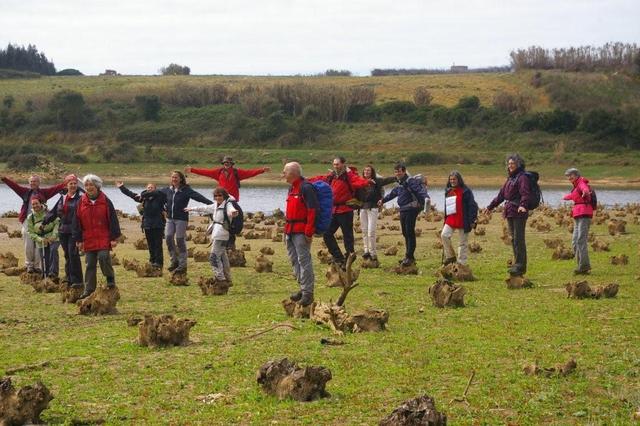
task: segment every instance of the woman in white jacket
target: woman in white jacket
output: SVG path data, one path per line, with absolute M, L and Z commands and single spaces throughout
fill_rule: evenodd
M 234 200 L 224 188 L 217 188 L 213 191 L 214 203 L 210 205 L 194 207 L 187 207 L 184 211 L 191 211 L 208 214 L 212 214 L 213 219 L 213 223 L 211 227 L 211 236 L 212 244 L 211 253 L 209 258 L 214 274 L 215 279 L 219 281 L 231 281 L 231 273 L 229 259 L 226 250 L 227 243 L 230 236 L 229 230 L 232 218 L 238 215 L 238 212 L 230 201 Z

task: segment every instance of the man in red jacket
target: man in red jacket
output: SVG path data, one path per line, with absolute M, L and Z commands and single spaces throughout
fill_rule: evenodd
M 5 176 L 0 179 L 15 192 L 23 201 L 19 215 L 19 221 L 23 226 L 22 232 L 25 250 L 25 262 L 28 272 L 35 272 L 36 249 L 36 245 L 31 239 L 28 234 L 25 219 L 31 211 L 31 206 L 30 201 L 32 197 L 37 197 L 46 201 L 65 188 L 64 182 L 54 186 L 44 188 L 40 188 L 40 177 L 36 175 L 32 175 L 29 179 L 29 187 L 20 185 L 16 182 Z
M 294 273 L 301 289 L 291 295 L 290 299 L 306 307 L 313 302 L 314 282 L 314 274 L 310 250 L 313 235 L 315 231 L 315 219 L 318 206 L 317 194 L 311 184 L 303 178 L 300 164 L 296 162 L 289 162 L 284 167 L 283 174 L 286 181 L 291 185 L 288 193 L 285 216 L 286 222 L 284 231 L 288 255 L 292 264 Z
M 345 256 L 340 249 L 334 235 L 339 227 L 342 231 L 346 256 L 355 252 L 354 245 L 353 222 L 353 208 L 346 203 L 355 198 L 355 191 L 371 184 L 372 182 L 358 175 L 352 170 L 347 167 L 345 158 L 340 156 L 333 159 L 333 171 L 326 175 L 317 176 L 309 179 L 310 182 L 322 180 L 328 183 L 332 188 L 334 208 L 333 209 L 332 221 L 328 230 L 323 236 L 324 241 L 335 262 L 342 265 L 345 263 Z
M 234 197 L 236 201 L 240 201 L 239 189 L 241 185 L 240 181 L 253 177 L 271 170 L 269 167 L 265 167 L 253 169 L 243 169 L 235 168 L 233 159 L 229 156 L 224 156 L 222 162 L 222 167 L 210 169 L 193 168 L 189 166 L 185 168 L 185 172 L 206 176 L 218 181 L 220 187 L 224 188 L 229 194 Z M 227 249 L 231 250 L 235 249 L 236 234 L 231 234 L 227 243 Z
M 235 168 L 233 159 L 229 156 L 224 156 L 222 163 L 222 167 L 211 169 L 193 168 L 189 166 L 185 168 L 185 172 L 206 176 L 218 181 L 219 186 L 223 188 L 238 201 L 240 200 L 239 189 L 241 185 L 240 181 L 253 177 L 266 172 L 270 171 L 270 167 L 265 167 L 253 169 L 243 169 Z

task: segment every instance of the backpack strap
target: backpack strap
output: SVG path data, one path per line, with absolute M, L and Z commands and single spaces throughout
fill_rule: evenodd
M 233 172 L 237 182 L 236 182 L 239 189 L 241 186 L 241 181 L 240 181 L 238 169 L 234 167 L 231 168 L 233 168 Z

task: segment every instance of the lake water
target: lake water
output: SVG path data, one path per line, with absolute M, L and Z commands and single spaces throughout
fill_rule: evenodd
M 241 205 L 246 212 L 262 211 L 268 213 L 278 208 L 283 210 L 287 192 L 287 188 L 282 186 L 270 187 L 255 187 L 243 185 L 241 189 Z M 634 203 L 640 203 L 640 190 L 634 189 L 596 189 L 599 202 L 606 205 Z M 114 204 L 116 208 L 128 213 L 137 214 L 136 203 L 124 195 L 115 186 L 105 186 L 104 191 Z M 21 204 L 21 200 L 13 191 L 4 184 L 0 184 L 0 214 L 10 210 L 19 211 Z M 473 188 L 475 198 L 481 208 L 487 206 L 497 193 L 500 188 Z M 569 190 L 543 189 L 543 195 L 545 202 L 553 206 L 558 206 L 563 203 L 562 196 Z M 436 187 L 429 190 L 432 200 L 441 210 L 443 202 L 443 188 Z M 212 187 L 194 187 L 196 190 L 211 199 Z M 145 189 L 141 186 L 131 186 L 130 189 L 138 193 Z M 49 201 L 48 205 L 52 205 L 56 202 L 58 195 Z M 193 206 L 201 203 L 192 202 Z

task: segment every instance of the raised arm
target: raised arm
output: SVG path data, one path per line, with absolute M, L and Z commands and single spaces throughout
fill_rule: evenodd
M 133 199 L 133 200 L 137 202 L 141 202 L 142 198 L 139 194 L 135 193 L 127 188 L 123 185 L 119 185 L 118 187 L 121 192 L 125 195 Z
M 505 184 L 500 190 L 496 197 L 493 199 L 487 207 L 487 210 L 491 211 L 492 210 L 496 208 L 498 206 L 505 200 L 504 195 Z
M 65 184 L 66 183 L 62 182 L 58 184 L 53 186 L 44 188 L 40 188 L 41 193 L 42 193 L 47 200 L 51 198 L 56 194 L 65 189 Z
M 30 189 L 31 188 L 24 186 L 20 185 L 16 182 L 6 176 L 1 178 L 2 181 L 18 195 L 22 198 Z
M 248 169 L 236 169 L 238 173 L 238 177 L 240 180 L 244 180 L 258 175 L 266 172 L 270 170 L 270 168 L 268 167 L 260 167 L 262 168 Z
M 369 180 L 362 177 L 353 172 L 349 172 L 347 175 L 347 179 L 348 178 L 350 183 L 353 190 L 357 190 L 368 186 L 372 184 Z
M 382 205 L 383 204 L 394 199 L 398 196 L 398 192 L 400 187 L 394 187 L 391 192 L 384 197 L 381 201 Z
M 197 168 L 193 168 L 189 167 L 190 168 L 185 169 L 192 173 L 203 176 L 209 177 L 215 180 L 219 180 L 220 173 L 222 169 L 221 167 L 216 168 L 212 169 Z
M 189 188 L 189 192 L 188 194 L 189 198 L 202 203 L 205 204 L 210 205 L 214 202 L 210 200 L 198 192 L 194 190 L 191 188 Z

